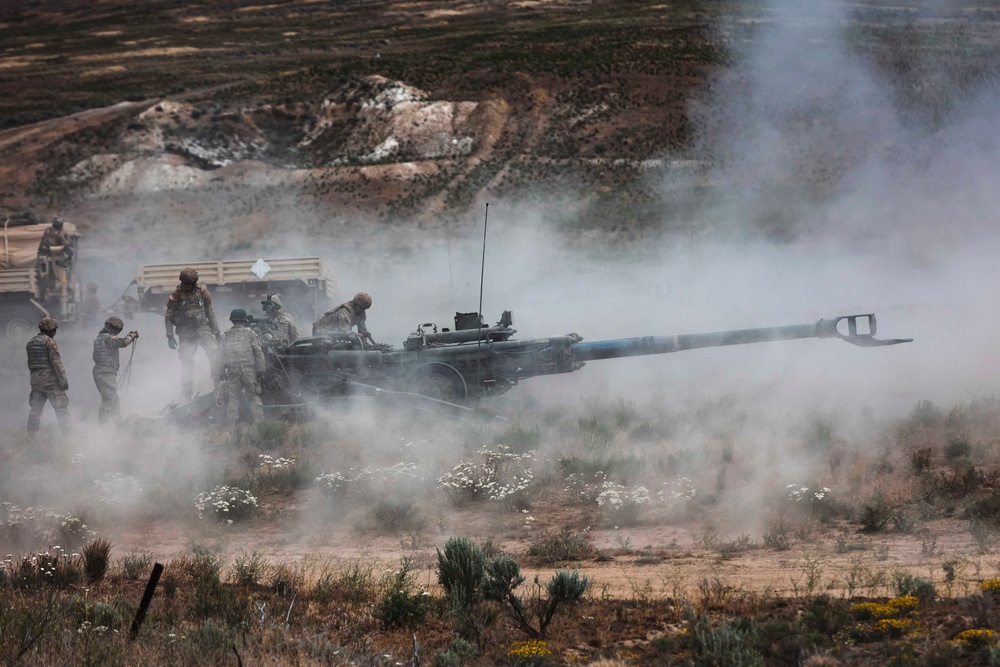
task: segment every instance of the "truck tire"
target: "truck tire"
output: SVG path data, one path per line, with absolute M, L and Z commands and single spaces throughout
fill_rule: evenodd
M 0 306 L 0 333 L 8 338 L 30 338 L 37 330 L 38 322 L 42 316 L 35 307 L 19 305 L 8 308 Z

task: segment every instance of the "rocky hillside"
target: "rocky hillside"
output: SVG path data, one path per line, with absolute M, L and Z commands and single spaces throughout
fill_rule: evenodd
M 718 168 L 733 162 L 729 140 L 754 73 L 743 61 L 745 46 L 773 17 L 767 4 L 746 2 L 611 0 L 365 2 L 321 3 L 293 0 L 257 5 L 237 0 L 204 3 L 145 0 L 127 4 L 98 0 L 83 10 L 52 0 L 10 1 L 0 11 L 0 143 L 0 209 L 70 214 L 84 229 L 116 219 L 116 233 L 130 233 L 156 224 L 197 225 L 219 250 L 239 248 L 266 233 L 291 228 L 335 238 L 343 228 L 374 233 L 386 222 L 418 230 L 472 227 L 483 202 L 526 203 L 574 237 L 641 239 L 651 234 L 700 234 L 713 223 L 700 215 L 706 201 L 727 196 L 714 179 Z M 851 111 L 862 117 L 903 116 L 930 134 L 966 95 L 1000 72 L 994 11 L 972 4 L 960 11 L 917 0 L 899 3 L 874 2 L 852 7 L 850 30 L 839 36 L 896 91 Z M 805 137 L 788 171 L 774 176 L 772 185 L 823 198 L 859 160 L 823 154 L 852 144 L 892 154 L 899 146 L 853 135 L 828 117 L 838 102 L 834 85 L 828 97 L 816 97 L 775 122 L 785 137 Z M 795 216 L 765 211 L 746 215 L 767 233 L 787 234 Z M 820 62 L 832 37 L 818 29 L 810 41 Z M 825 145 L 813 143 L 810 125 L 835 128 Z

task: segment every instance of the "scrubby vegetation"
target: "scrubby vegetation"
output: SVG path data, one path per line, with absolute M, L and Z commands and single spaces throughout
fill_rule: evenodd
M 137 450 L 117 463 L 130 471 L 129 502 L 135 511 L 199 528 L 201 542 L 167 558 L 156 598 L 136 643 L 126 641 L 129 625 L 152 565 L 153 551 L 125 544 L 115 529 L 123 514 L 107 463 L 80 453 L 65 469 L 67 491 L 77 491 L 74 507 L 87 507 L 86 523 L 76 512 L 6 503 L 0 518 L 0 539 L 11 553 L 0 567 L 0 657 L 42 665 L 62 654 L 82 663 L 131 664 L 152 659 L 161 664 L 265 659 L 376 664 L 420 660 L 438 665 L 587 663 L 601 659 L 630 664 L 887 664 L 990 664 L 998 648 L 1000 571 L 991 556 L 1000 523 L 993 434 L 1000 423 L 1000 402 L 990 398 L 947 409 L 920 402 L 908 417 L 878 425 L 881 446 L 872 451 L 843 424 L 825 415 L 790 425 L 780 448 L 797 461 L 798 480 L 758 476 L 766 454 L 724 443 L 754 441 L 755 421 L 723 401 L 667 410 L 632 403 L 523 413 L 519 426 L 440 420 L 426 415 L 339 418 L 333 434 L 323 421 L 246 430 L 239 439 L 207 433 L 206 477 L 163 477 L 141 468 L 144 446 L 171 458 L 170 434 L 138 423 Z M 354 558 L 316 556 L 287 559 L 260 547 L 226 548 L 290 521 L 363 535 L 383 546 Z M 201 522 L 193 500 L 203 489 L 255 489 L 253 512 L 231 523 L 223 506 L 204 501 Z M 5 453 L 18 468 L 55 464 L 10 448 Z M 27 491 L 8 477 L 4 491 L 15 501 Z M 782 566 L 762 581 L 753 573 L 776 562 Z M 741 508 L 751 491 L 762 500 Z M 740 478 L 719 477 L 738 466 Z

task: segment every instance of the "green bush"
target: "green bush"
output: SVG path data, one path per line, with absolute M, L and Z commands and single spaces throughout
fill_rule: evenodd
M 132 550 L 122 557 L 122 571 L 125 579 L 131 581 L 139 580 L 145 577 L 149 576 L 152 559 L 152 554 L 148 552 Z
M 483 594 L 486 599 L 500 603 L 516 626 L 530 637 L 537 639 L 546 639 L 549 626 L 559 609 L 580 599 L 589 587 L 589 581 L 585 576 L 581 577 L 577 571 L 559 571 L 544 586 L 547 596 L 543 598 L 541 593 L 543 588 L 536 577 L 531 592 L 523 596 L 515 591 L 525 581 L 517 563 L 508 555 L 504 554 L 494 559 L 488 564 Z
M 742 623 L 725 623 L 713 627 L 708 617 L 697 615 L 689 611 L 686 622 L 690 644 L 691 664 L 697 667 L 717 667 L 723 665 L 730 667 L 764 667 L 765 663 L 763 655 L 754 648 L 755 628 L 752 620 Z
M 821 595 L 814 598 L 810 603 L 808 608 L 802 617 L 802 625 L 810 630 L 824 635 L 832 638 L 836 633 L 850 624 L 852 620 L 849 612 L 844 604 L 825 595 Z
M 283 445 L 288 434 L 289 426 L 285 421 L 261 420 L 254 423 L 252 427 L 245 432 L 243 438 L 243 443 L 253 448 L 268 451 L 274 450 Z
M 944 454 L 947 461 L 951 463 L 970 456 L 972 449 L 971 445 L 965 438 L 952 438 L 944 448 Z
M 438 579 L 445 591 L 449 606 L 449 610 L 455 629 L 461 637 L 480 642 L 484 632 L 494 624 L 498 615 L 496 609 L 491 605 L 483 602 L 483 590 L 487 561 L 487 551 L 494 548 L 487 542 L 486 549 L 463 537 L 453 537 L 446 542 L 444 552 L 438 551 Z
M 536 560 L 540 565 L 551 565 L 569 561 L 579 561 L 592 557 L 595 552 L 589 532 L 576 530 L 565 527 L 557 534 L 540 534 L 535 536 L 528 548 L 528 555 Z
M 454 638 L 451 642 L 447 649 L 436 652 L 434 659 L 434 667 L 464 667 L 471 663 L 472 659 L 478 655 L 478 651 L 473 644 L 460 638 Z
M 465 604 L 472 604 L 480 598 L 486 570 L 486 556 L 482 549 L 468 538 L 462 537 L 452 537 L 446 542 L 443 553 L 437 549 L 438 563 L 438 580 L 450 602 L 458 601 Z
M 389 629 L 404 627 L 414 627 L 422 623 L 430 606 L 430 598 L 426 591 L 411 593 L 413 574 L 413 563 L 407 556 L 401 560 L 400 568 L 391 577 L 389 584 L 378 605 L 376 616 L 384 628 Z
M 895 591 L 897 596 L 914 596 L 923 601 L 933 600 L 936 596 L 936 590 L 932 582 L 925 578 L 915 576 L 908 573 L 900 572 L 895 572 L 894 577 Z
M 881 532 L 893 517 L 893 510 L 881 492 L 877 492 L 875 496 L 870 500 L 863 503 L 859 520 L 865 532 Z
M 248 553 L 244 551 L 238 556 L 230 567 L 230 578 L 237 586 L 250 587 L 259 585 L 269 571 L 269 567 L 263 555 L 257 551 Z
M 396 534 L 402 532 L 418 532 L 425 527 L 426 521 L 421 515 L 419 509 L 414 506 L 412 502 L 405 501 L 381 500 L 371 509 L 371 516 L 377 530 L 384 533 Z
M 325 568 L 321 573 L 312 589 L 311 597 L 318 602 L 327 603 L 335 600 L 350 603 L 368 603 L 374 600 L 377 590 L 373 580 L 374 565 L 370 563 L 355 562 L 339 570 Z

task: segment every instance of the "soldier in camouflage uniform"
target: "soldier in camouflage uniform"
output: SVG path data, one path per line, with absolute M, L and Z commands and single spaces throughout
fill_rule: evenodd
M 54 340 L 58 324 L 57 320 L 47 317 L 38 322 L 39 334 L 30 339 L 26 346 L 31 386 L 29 401 L 30 410 L 27 427 L 29 437 L 33 437 L 39 428 L 42 410 L 47 400 L 52 403 L 62 432 L 67 435 L 70 429 L 67 391 L 69 385 L 57 345 Z
M 51 254 L 51 248 L 61 246 L 67 259 L 73 255 L 69 237 L 63 229 L 64 225 L 64 220 L 59 217 L 54 217 L 51 226 L 45 230 L 39 244 L 38 255 L 47 255 Z
M 221 336 L 212 305 L 211 296 L 207 288 L 197 284 L 198 274 L 195 269 L 188 267 L 180 271 L 180 285 L 169 295 L 165 316 L 165 325 L 168 344 L 171 349 L 178 349 L 181 363 L 181 379 L 182 391 L 185 401 L 189 401 L 193 394 L 193 370 L 194 356 L 199 346 L 204 349 L 210 361 L 213 380 L 220 375 L 217 357 L 217 349 Z M 180 342 L 179 346 L 174 334 L 175 330 Z
M 320 335 L 331 332 L 350 332 L 355 325 L 358 331 L 358 335 L 369 343 L 373 343 L 370 333 L 366 325 L 366 311 L 372 306 L 372 298 L 368 293 L 360 292 L 351 300 L 323 314 L 313 325 L 313 335 Z
M 228 396 L 227 411 L 227 421 L 234 428 L 239 418 L 240 397 L 245 395 L 250 405 L 253 421 L 263 418 L 263 407 L 260 397 L 261 379 L 265 370 L 265 360 L 257 334 L 245 325 L 248 318 L 245 309 L 235 309 L 231 312 L 230 321 L 234 324 L 225 334 L 219 348 L 219 356 L 224 369 L 223 379 L 226 383 Z
M 275 333 L 276 338 L 284 344 L 288 344 L 298 338 L 298 333 L 294 323 L 291 318 L 286 313 L 280 312 L 282 304 L 278 295 L 270 295 L 262 302 L 262 306 L 268 318 L 268 324 Z
M 119 317 L 109 317 L 94 341 L 93 358 L 94 362 L 93 377 L 102 400 L 98 420 L 103 423 L 112 418 L 117 422 L 120 417 L 119 397 L 117 391 L 117 377 L 120 366 L 119 351 L 138 338 L 138 331 L 132 331 L 122 338 L 117 337 L 124 325 Z

